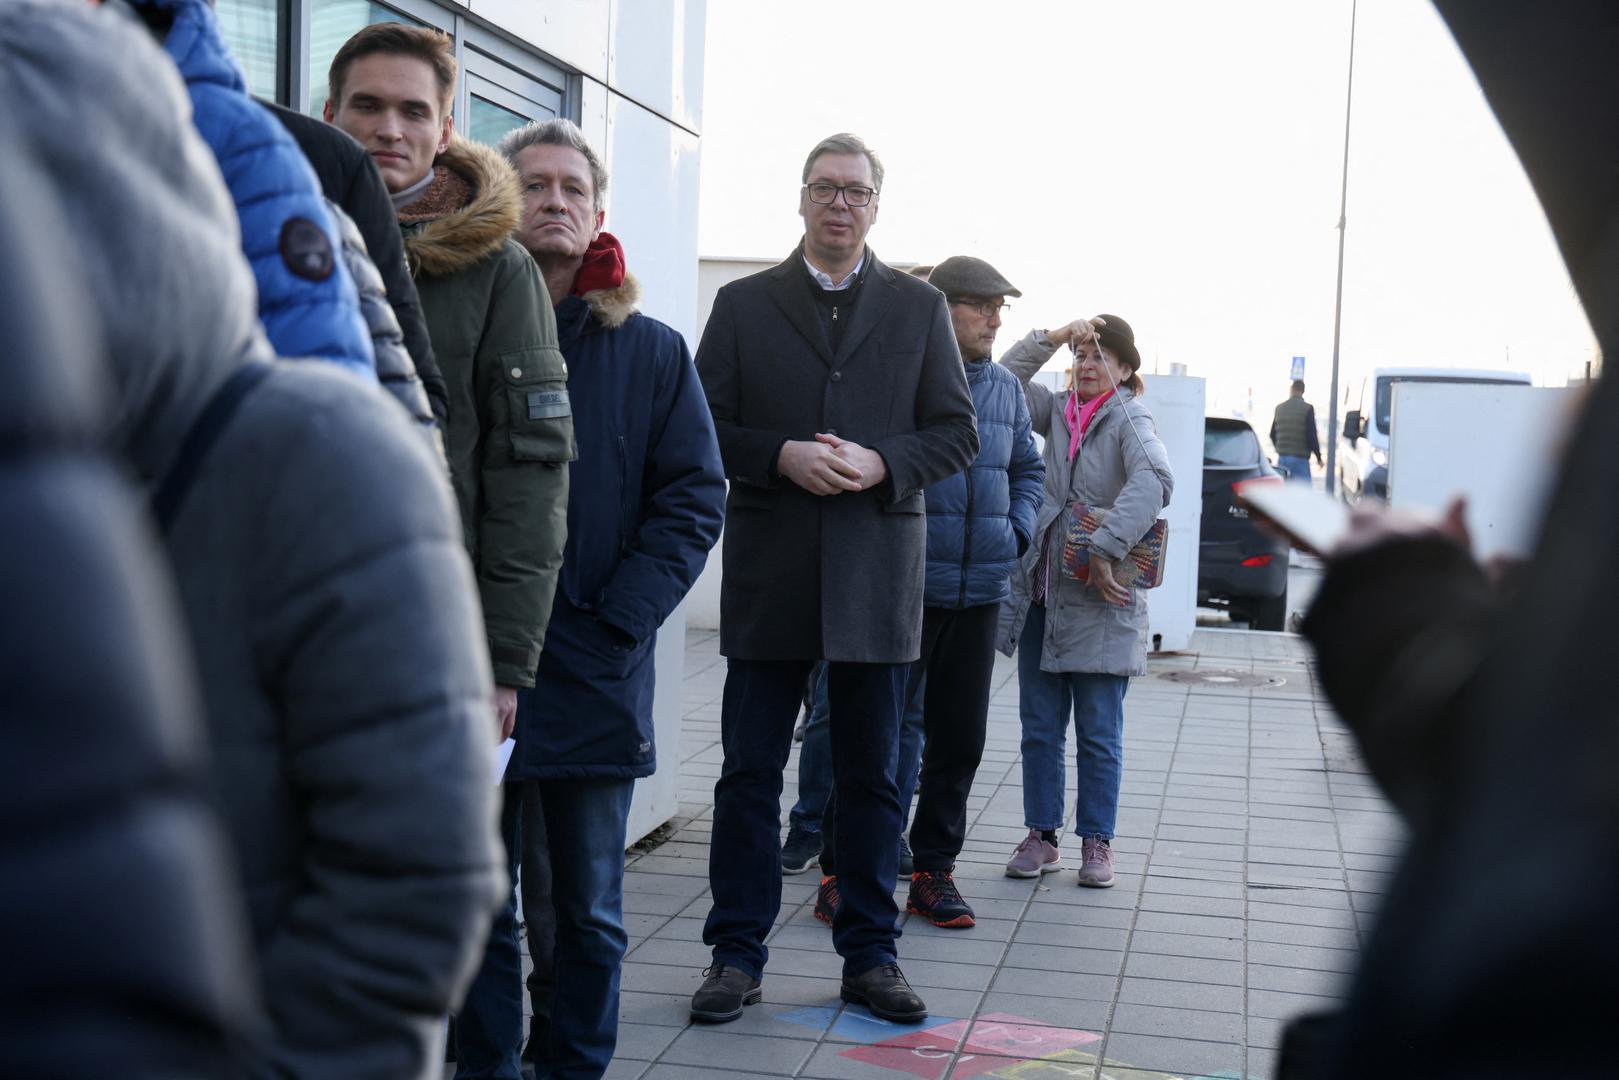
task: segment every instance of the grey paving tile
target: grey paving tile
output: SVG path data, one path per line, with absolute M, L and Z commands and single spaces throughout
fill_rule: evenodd
M 679 1029 L 665 1025 L 630 1023 L 621 1020 L 618 1031 L 618 1039 L 614 1057 L 648 1062 L 654 1060 L 679 1035 Z
M 1228 938 L 1138 930 L 1130 936 L 1129 947 L 1131 952 L 1237 961 L 1243 961 L 1243 940 L 1239 937 Z
M 625 989 L 620 994 L 620 1023 L 653 1024 L 685 1028 L 690 1022 L 690 994 L 667 994 Z
M 1030 921 L 1020 924 L 1012 940 L 1018 944 L 1058 946 L 1064 948 L 1122 950 L 1131 932 L 1125 927 L 1078 926 L 1056 923 L 1042 923 Z
M 808 1059 L 814 1047 L 813 1043 L 792 1039 L 773 1038 L 735 1033 L 719 1028 L 689 1028 L 681 1033 L 663 1053 L 660 1063 L 760 1071 L 768 1075 L 793 1075 Z
M 1094 1000 L 1025 994 L 1012 990 L 1002 991 L 993 988 L 983 999 L 980 1009 L 981 1014 L 1009 1015 L 1032 1022 L 1099 1032 L 1105 1029 L 1111 1006 L 1111 1000 Z
M 1146 953 L 1132 950 L 1125 964 L 1125 975 L 1135 977 L 1238 986 L 1243 983 L 1243 963 L 1236 961 Z
M 1352 949 L 1312 947 L 1308 946 L 1260 941 L 1251 941 L 1249 945 L 1248 963 L 1340 973 L 1354 972 L 1358 964 L 1359 952 Z
M 1189 1075 L 1205 1075 L 1217 1073 L 1240 1073 L 1243 1065 L 1243 1048 L 1238 1042 L 1215 1042 L 1113 1032 L 1104 1045 L 1105 1060 L 1152 1070 Z
M 1185 1009 L 1242 1013 L 1244 997 L 1242 987 L 1215 984 L 1201 985 L 1182 981 L 1127 977 L 1120 982 L 1118 1001 Z
M 1141 912 L 1135 921 L 1136 929 L 1167 933 L 1192 934 L 1225 938 L 1241 937 L 1244 922 L 1240 919 L 1157 912 Z
M 1340 1002 L 1334 997 L 1250 988 L 1247 997 L 1248 1012 L 1251 1016 L 1269 1019 L 1286 1020 L 1308 1013 L 1325 1011 L 1335 1008 Z
M 781 1075 L 791 1075 L 746 1071 L 733 1071 L 704 1066 L 693 1066 L 663 1063 L 658 1063 L 650 1066 L 641 1076 L 641 1080 L 768 1080 Z
M 1242 918 L 1247 904 L 1243 898 L 1226 898 L 1153 892 L 1147 892 L 1142 897 L 1138 908 L 1143 912 L 1147 911 L 1236 918 Z
M 1243 1039 L 1244 1016 L 1236 1014 L 1169 1008 L 1129 1003 L 1122 1003 L 1114 1010 L 1111 1031 L 1187 1039 L 1228 1042 L 1239 1042 Z
M 1013 943 L 1004 960 L 1004 967 L 1038 969 L 1052 968 L 1064 971 L 1097 974 L 1113 976 L 1118 974 L 1123 962 L 1123 952 L 1090 948 L 1072 948 L 1024 943 Z
M 1113 996 L 1118 981 L 1116 977 L 1109 975 L 1042 970 L 1004 968 L 997 972 L 989 988 L 993 992 L 1035 996 L 1055 996 L 1105 1001 Z
M 1261 902 L 1251 899 L 1248 908 L 1248 918 L 1270 922 L 1299 923 L 1309 925 L 1354 930 L 1356 926 L 1354 916 L 1345 903 L 1342 907 L 1337 904 L 1321 907 L 1292 903 Z
M 1262 964 L 1249 963 L 1246 974 L 1248 985 L 1253 989 L 1279 991 L 1329 997 L 1340 997 L 1347 983 L 1347 976 L 1343 973 L 1302 968 L 1280 967 Z
M 1339 949 L 1356 949 L 1358 940 L 1353 930 L 1334 927 L 1324 927 L 1294 923 L 1276 923 L 1250 919 L 1247 924 L 1247 932 L 1250 942 L 1271 942 L 1287 945 L 1299 945 Z

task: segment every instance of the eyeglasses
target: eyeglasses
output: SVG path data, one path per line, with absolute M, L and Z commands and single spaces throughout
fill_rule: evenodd
M 952 298 L 948 302 L 953 305 L 960 305 L 972 308 L 985 318 L 992 318 L 1009 308 L 1011 304 L 1007 302 L 998 302 L 983 300 L 976 300 L 957 298 Z
M 818 204 L 832 204 L 841 191 L 847 206 L 854 207 L 863 207 L 871 203 L 877 193 L 874 189 L 863 186 L 848 186 L 836 185 L 829 182 L 813 182 L 805 186 L 811 202 Z

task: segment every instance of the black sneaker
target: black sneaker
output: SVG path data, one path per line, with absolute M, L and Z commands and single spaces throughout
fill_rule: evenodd
M 906 836 L 902 833 L 898 842 L 898 878 L 910 878 L 915 872 L 913 854 Z
M 844 976 L 841 986 L 841 998 L 846 1002 L 865 1005 L 870 1012 L 881 1019 L 896 1023 L 917 1023 L 927 1019 L 928 1013 L 924 1003 L 907 982 L 896 962 L 889 962 L 855 977 Z
M 813 914 L 819 920 L 831 926 L 841 905 L 841 898 L 838 891 L 836 874 L 822 877 L 817 896 Z
M 920 871 L 913 874 L 907 902 L 907 911 L 925 918 L 935 926 L 946 928 L 969 928 L 975 926 L 975 917 L 971 908 L 965 901 L 954 884 L 952 874 L 947 871 Z
M 717 963 L 704 970 L 705 981 L 692 998 L 690 1016 L 695 1021 L 714 1023 L 726 1022 L 740 1017 L 745 1006 L 759 1002 L 762 996 L 761 981 L 736 968 Z
M 822 848 L 822 840 L 819 832 L 813 832 L 791 825 L 781 851 L 781 866 L 783 874 L 792 875 L 801 874 L 818 864 Z

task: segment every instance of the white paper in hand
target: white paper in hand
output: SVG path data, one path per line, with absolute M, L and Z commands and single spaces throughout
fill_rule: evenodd
M 515 739 L 508 737 L 495 749 L 493 781 L 497 786 L 502 783 L 515 746 Z

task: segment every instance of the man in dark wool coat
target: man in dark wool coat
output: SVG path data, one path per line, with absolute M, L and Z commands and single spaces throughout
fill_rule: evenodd
M 717 296 L 695 360 L 714 419 L 728 479 L 722 590 L 721 649 L 729 664 L 722 711 L 723 770 L 716 787 L 710 874 L 714 902 L 703 933 L 714 960 L 692 1002 L 693 1019 L 723 1023 L 760 998 L 766 939 L 780 906 L 779 798 L 794 725 L 810 666 L 827 660 L 834 784 L 838 792 L 839 907 L 833 941 L 844 962 L 841 996 L 892 1022 L 920 1022 L 928 1013 L 896 965 L 897 908 L 893 897 L 901 807 L 894 772 L 907 665 L 920 655 L 925 541 L 923 488 L 965 469 L 979 448 L 972 402 L 942 293 L 881 263 L 863 241 L 877 215 L 884 167 L 859 137 L 839 133 L 816 145 L 804 165 L 799 203 L 806 230 L 801 245 L 776 267 L 726 285 Z

